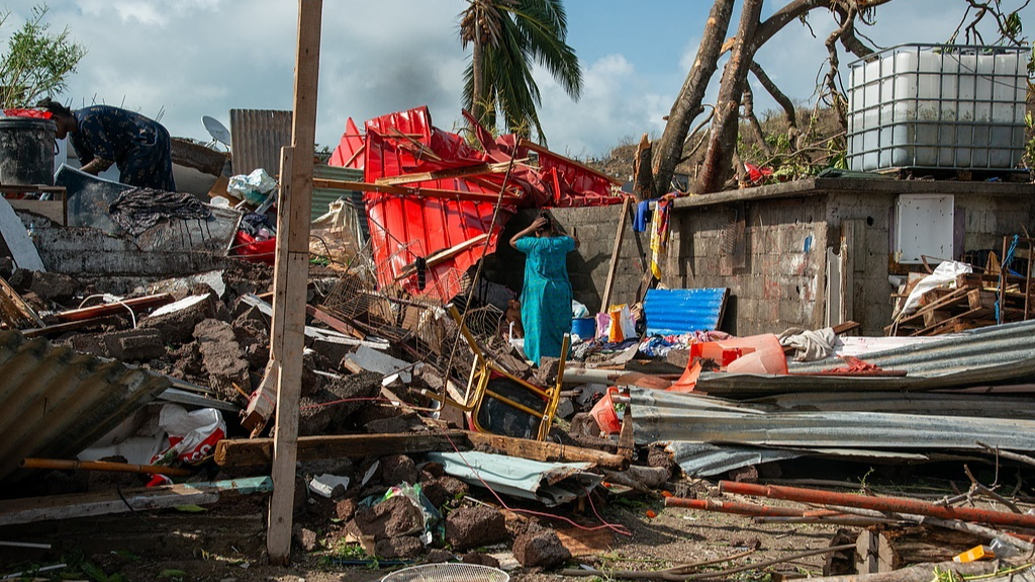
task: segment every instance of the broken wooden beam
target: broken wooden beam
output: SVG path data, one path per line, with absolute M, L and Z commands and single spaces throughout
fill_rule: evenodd
M 87 461 L 59 459 L 25 458 L 19 462 L 19 468 L 32 469 L 78 470 L 86 470 L 151 474 L 160 474 L 168 476 L 189 476 L 194 473 L 189 469 L 154 465 L 145 465 L 115 462 L 99 461 Z
M 313 179 L 314 188 L 363 191 L 428 198 L 442 198 L 465 201 L 475 201 L 496 203 L 501 197 L 496 194 L 432 188 L 418 188 L 371 184 L 363 182 L 323 179 Z M 520 196 L 512 192 L 502 197 L 503 202 L 516 202 L 520 201 Z
M 604 468 L 623 470 L 629 466 L 629 459 L 620 455 L 574 446 L 561 445 L 556 443 L 547 442 L 474 432 L 467 432 L 466 436 L 474 446 L 485 445 L 500 450 L 506 455 L 545 462 L 588 462 Z
M 12 329 L 23 329 L 33 327 L 43 327 L 44 323 L 32 309 L 4 278 L 0 277 L 0 319 Z
M 425 260 L 426 268 L 430 269 L 447 260 L 452 258 L 469 249 L 477 245 L 485 242 L 489 237 L 489 233 L 483 233 L 449 248 L 437 251 L 428 256 Z M 402 271 L 394 280 L 397 282 L 414 274 L 418 271 L 415 262 L 405 266 Z
M 457 447 L 469 449 L 469 444 L 463 431 L 448 431 L 443 433 L 361 434 L 349 435 L 305 436 L 297 438 L 297 461 L 309 461 L 343 457 L 348 458 L 374 457 L 395 454 L 410 454 L 437 451 L 454 451 L 454 442 Z M 229 467 L 262 466 L 271 464 L 273 457 L 273 438 L 258 438 L 254 439 L 226 439 L 218 441 L 213 458 L 218 465 Z
M 346 334 L 361 340 L 366 340 L 366 334 L 344 321 L 325 311 L 319 307 L 311 305 L 307 305 L 307 313 L 314 319 L 323 323 L 332 329 L 341 333 Z
M 94 516 L 107 514 L 149 510 L 190 505 L 202 505 L 215 503 L 224 498 L 259 493 L 268 493 L 273 489 L 270 476 L 204 483 L 167 485 L 80 494 L 70 494 L 0 501 L 0 526 L 51 520 Z
M 404 174 L 380 178 L 375 181 L 375 185 L 393 185 L 453 178 L 463 178 L 488 174 L 502 174 L 507 172 L 510 163 L 498 163 L 492 164 L 484 163 L 465 167 L 426 172 Z

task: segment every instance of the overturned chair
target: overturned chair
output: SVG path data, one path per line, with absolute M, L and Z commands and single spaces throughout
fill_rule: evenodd
M 445 395 L 425 393 L 430 397 L 464 412 L 474 429 L 480 432 L 544 441 L 550 430 L 560 397 L 565 364 L 564 357 L 560 360 L 555 385 L 549 388 L 541 388 L 514 375 L 487 357 L 454 305 L 448 305 L 447 309 L 474 355 L 474 360 L 468 382 L 466 402 L 461 403 Z M 571 337 L 566 333 L 562 345 L 562 354 L 567 354 Z

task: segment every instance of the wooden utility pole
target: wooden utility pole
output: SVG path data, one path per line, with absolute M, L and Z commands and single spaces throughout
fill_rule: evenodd
M 278 202 L 278 220 L 271 342 L 271 360 L 277 365 L 269 367 L 270 373 L 277 374 L 277 401 L 272 474 L 274 489 L 271 499 L 267 536 L 267 549 L 271 564 L 286 565 L 290 558 L 298 421 L 298 405 L 300 396 L 309 256 L 308 246 L 313 184 L 313 154 L 315 147 L 315 131 L 322 10 L 322 0 L 299 0 L 293 112 L 292 146 L 282 150 L 280 196 Z

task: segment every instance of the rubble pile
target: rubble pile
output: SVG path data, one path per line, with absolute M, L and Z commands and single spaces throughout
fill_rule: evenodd
M 574 576 L 679 580 L 733 575 L 746 570 L 789 577 L 792 562 L 824 576 L 902 573 L 925 561 L 966 574 L 985 573 L 1029 560 L 1035 419 L 1029 395 L 1035 371 L 1035 325 L 1027 316 L 942 338 L 867 338 L 852 336 L 856 323 L 738 337 L 722 331 L 730 288 L 644 289 L 633 304 L 572 305 L 569 353 L 532 365 L 523 357 L 517 292 L 481 273 L 502 230 L 479 221 L 497 210 L 485 197 L 503 183 L 499 165 L 536 151 L 541 164 L 554 164 L 552 187 L 532 164 L 515 171 L 516 189 L 506 203 L 610 203 L 610 179 L 532 144 L 479 134 L 482 152 L 435 128 L 424 108 L 372 120 L 362 144 L 346 134 L 333 159 L 353 171 L 362 146 L 399 154 L 400 166 L 352 187 L 367 188 L 367 234 L 342 216 L 350 207 L 341 200 L 321 223 L 319 243 L 334 253 L 311 252 L 303 345 L 298 410 L 278 410 L 279 375 L 288 368 L 270 350 L 287 331 L 273 328 L 278 302 L 267 247 L 275 241 L 276 184 L 235 196 L 247 213 L 223 207 L 205 219 L 161 218 L 135 236 L 117 230 L 93 239 L 100 227 L 33 226 L 43 256 L 53 260 L 54 239 L 97 240 L 136 262 L 50 270 L 18 268 L 25 260 L 0 260 L 0 418 L 15 426 L 0 444 L 0 538 L 45 534 L 21 527 L 43 522 L 89 520 L 99 515 L 206 506 L 211 517 L 267 514 L 266 495 L 288 485 L 274 480 L 278 460 L 295 459 L 284 469 L 295 494 L 285 527 L 296 553 L 342 567 L 457 562 L 501 569 L 541 569 Z M 954 331 L 989 321 L 991 276 L 956 273 L 923 285 L 898 330 Z M 701 561 L 673 560 L 651 572 L 615 568 L 614 553 L 652 535 L 694 541 L 720 535 L 724 544 Z M 379 193 L 377 179 L 403 184 L 447 185 L 474 198 L 440 202 L 465 211 L 471 225 L 434 224 L 418 186 Z M 779 552 L 740 530 L 781 532 L 804 524 L 821 546 Z M 889 474 L 908 479 L 912 470 L 940 483 L 938 500 L 883 493 Z M 430 221 L 414 231 L 376 219 L 396 210 L 416 211 Z M 1017 315 L 1019 290 L 1001 286 L 1002 314 Z M 181 246 L 205 254 L 158 261 L 159 254 Z M 748 517 L 716 526 L 705 513 L 727 513 Z M 414 153 L 415 143 L 441 148 L 432 161 Z M 448 230 L 441 248 L 418 248 Z M 981 317 L 961 324 L 960 312 L 979 309 Z M 237 247 L 240 232 L 249 233 L 248 253 Z M 59 531 L 46 538 L 62 548 Z M 769 549 L 765 560 L 747 557 Z

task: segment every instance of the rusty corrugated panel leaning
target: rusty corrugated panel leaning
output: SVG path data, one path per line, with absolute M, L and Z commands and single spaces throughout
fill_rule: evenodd
M 20 332 L 8 330 L 0 333 L 0 482 L 14 480 L 20 475 L 16 470 L 21 459 L 27 457 L 70 458 L 97 441 L 135 411 L 152 400 L 171 385 L 165 377 L 115 361 L 79 353 L 68 347 L 55 345 L 42 338 L 26 339 Z
M 233 174 L 248 174 L 256 169 L 263 168 L 271 177 L 279 174 L 281 148 L 291 145 L 292 111 L 267 110 L 230 109 L 230 116 L 232 148 L 231 161 Z

